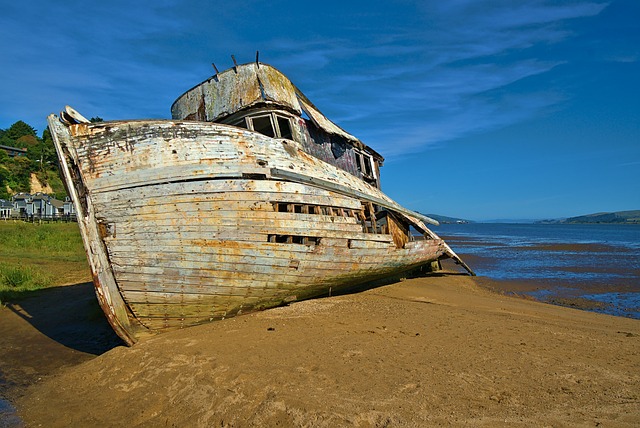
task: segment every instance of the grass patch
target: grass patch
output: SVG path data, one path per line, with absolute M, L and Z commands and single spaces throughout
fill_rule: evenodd
M 0 302 L 16 300 L 28 294 L 32 291 L 47 287 L 65 285 L 91 281 L 91 276 L 77 223 L 62 223 L 34 224 L 17 221 L 0 222 L 0 282 Z
M 47 287 L 51 284 L 52 280 L 51 276 L 42 272 L 37 268 L 29 266 L 13 265 L 2 263 L 0 266 L 0 303 L 15 300 L 21 298 L 27 292 L 36 290 Z

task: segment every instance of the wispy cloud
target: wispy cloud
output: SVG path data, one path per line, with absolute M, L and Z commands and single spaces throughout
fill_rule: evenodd
M 0 70 L 0 103 L 5 107 L 0 114 L 0 123 L 5 126 L 18 119 L 27 121 L 37 128 L 42 128 L 46 114 L 57 111 L 67 103 L 73 104 L 89 115 L 105 116 L 110 111 L 117 115 L 126 111 L 126 107 L 135 104 L 135 95 L 142 92 L 158 94 L 158 89 L 176 83 L 163 80 L 173 74 L 172 69 L 149 60 L 147 53 L 153 48 L 144 49 L 134 48 L 139 41 L 177 28 L 179 21 L 163 15 L 163 2 L 155 2 L 152 7 L 132 3 L 115 8 L 112 4 L 94 5 L 88 9 L 83 2 L 68 2 L 63 6 L 44 3 L 29 8 L 19 4 L 5 5 L 0 16 L 0 25 L 3 41 L 0 50 L 4 63 Z M 159 109 L 145 107 L 154 116 Z M 142 105 L 137 105 L 135 110 L 146 110 Z M 165 117 L 168 108 L 163 109 Z
M 417 12 L 424 14 L 426 26 L 422 28 L 394 29 L 388 34 L 382 26 L 369 43 L 338 39 L 313 43 L 281 40 L 270 46 L 276 50 L 299 52 L 288 59 L 290 65 L 313 64 L 315 71 L 303 77 L 302 88 L 308 87 L 312 99 L 343 127 L 358 135 L 390 157 L 420 151 L 429 146 L 473 133 L 504 126 L 537 116 L 565 99 L 564 94 L 542 84 L 517 89 L 512 96 L 503 95 L 505 88 L 546 73 L 571 59 L 545 54 L 545 47 L 574 36 L 565 24 L 567 20 L 598 15 L 608 4 L 588 1 L 556 6 L 540 1 L 519 2 L 469 1 L 448 2 L 416 2 Z
M 251 2 L 240 2 L 223 11 L 206 1 L 135 3 L 117 1 L 89 6 L 77 0 L 59 5 L 40 1 L 34 8 L 8 2 L 0 7 L 3 65 L 0 69 L 0 102 L 6 110 L 0 113 L 0 127 L 15 119 L 28 120 L 38 127 L 46 114 L 71 102 L 82 111 L 109 118 L 138 117 L 168 117 L 170 103 L 185 90 L 212 74 L 208 62 L 227 56 L 235 50 L 262 50 L 262 58 L 284 71 L 332 120 L 390 156 L 422 150 L 431 145 L 532 117 L 564 98 L 550 88 L 517 89 L 517 97 L 502 94 L 505 88 L 550 72 L 567 59 L 543 54 L 542 48 L 573 36 L 565 21 L 599 14 L 607 4 L 588 0 L 556 5 L 541 1 L 450 1 L 444 2 L 404 1 L 365 11 L 351 5 L 327 5 L 327 10 L 318 7 L 318 13 L 333 17 L 332 25 L 314 22 L 305 10 L 290 9 L 286 17 L 273 16 L 275 6 L 259 6 Z M 337 15 L 344 10 L 349 13 L 342 22 Z
M 633 162 L 628 162 L 622 163 L 617 166 L 622 167 L 627 167 L 631 166 L 635 167 L 638 165 L 640 165 L 640 161 L 635 161 Z

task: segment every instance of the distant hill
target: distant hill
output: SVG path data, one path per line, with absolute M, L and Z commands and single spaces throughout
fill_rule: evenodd
M 567 218 L 568 219 L 554 220 L 545 220 L 537 223 L 545 223 L 556 224 L 560 223 L 565 224 L 600 224 L 604 223 L 609 224 L 640 224 L 640 210 L 633 210 L 629 211 L 605 212 Z
M 617 223 L 640 224 L 640 210 L 634 210 L 630 211 L 623 211 L 602 213 L 598 213 L 582 216 L 567 218 L 563 223 Z
M 474 223 L 473 221 L 459 218 L 448 217 L 446 216 L 435 214 L 423 214 L 426 215 L 426 216 L 438 221 L 439 223 L 444 224 L 454 224 L 459 223 L 457 224 L 466 223 Z

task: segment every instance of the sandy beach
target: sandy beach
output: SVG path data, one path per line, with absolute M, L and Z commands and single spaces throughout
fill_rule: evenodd
M 63 288 L 48 291 L 47 305 L 39 308 L 34 300 L 0 310 L 1 353 L 4 395 L 10 398 L 25 426 L 203 426 L 237 427 L 248 426 L 373 427 L 394 426 L 585 426 L 630 427 L 640 425 L 640 321 L 582 311 L 502 295 L 485 289 L 489 280 L 451 274 L 412 279 L 360 293 L 300 302 L 284 307 L 160 335 L 130 347 L 119 346 L 92 304 L 90 285 L 75 286 L 76 302 L 56 307 L 70 293 Z M 65 331 L 78 334 L 74 340 Z

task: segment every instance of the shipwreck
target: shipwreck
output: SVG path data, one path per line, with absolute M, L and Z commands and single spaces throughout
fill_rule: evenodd
M 256 60 L 218 73 L 180 96 L 171 107 L 172 120 L 134 120 L 91 123 L 70 107 L 48 118 L 66 187 L 74 203 L 99 302 L 115 332 L 129 345 L 150 334 L 176 329 L 337 292 L 406 275 L 411 270 L 436 268 L 441 259 L 451 258 L 473 275 L 472 271 L 425 223 L 437 222 L 401 206 L 380 191 L 381 155 L 326 118 L 291 81 L 275 68 Z

